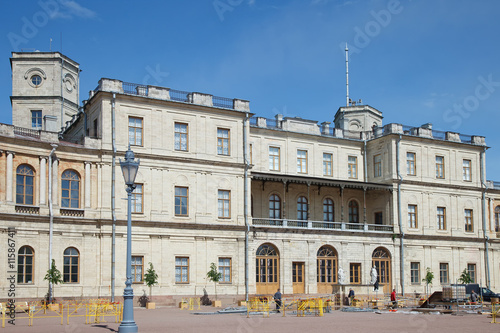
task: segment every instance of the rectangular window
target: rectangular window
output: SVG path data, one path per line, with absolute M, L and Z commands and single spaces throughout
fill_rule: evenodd
M 230 131 L 229 129 L 217 128 L 217 154 L 220 155 L 224 155 L 229 156 L 230 154 Z
M 350 266 L 350 283 L 353 284 L 360 284 L 361 282 L 361 264 L 359 263 L 351 263 Z
M 276 171 L 280 171 L 280 148 L 278 147 L 269 147 L 269 170 Z
M 219 273 L 221 274 L 221 278 L 220 282 L 223 283 L 230 283 L 232 282 L 231 269 L 231 258 L 219 258 Z
M 438 230 L 446 230 L 446 209 L 443 207 L 437 207 L 437 224 Z
M 333 176 L 333 167 L 332 169 L 333 163 L 333 155 L 329 153 L 323 153 L 323 175 L 326 176 Z
M 407 175 L 416 175 L 415 160 L 416 162 L 416 155 L 415 153 L 407 152 Z
M 417 218 L 417 206 L 415 205 L 408 205 L 408 220 L 409 228 L 416 228 L 418 227 Z
M 34 110 L 30 112 L 32 113 L 31 114 L 32 128 L 37 129 L 41 129 L 42 127 L 42 111 L 40 110 Z
M 418 262 L 411 262 L 410 266 L 411 270 L 410 272 L 411 274 L 411 284 L 420 284 L 420 263 Z
M 383 225 L 383 212 L 375 212 L 374 215 L 374 221 L 376 225 Z
M 186 187 L 175 187 L 175 215 L 178 216 L 188 216 L 188 188 Z
M 253 144 L 249 144 L 249 164 L 253 164 Z
M 471 160 L 465 160 L 464 158 L 463 163 L 463 180 L 466 181 L 471 181 Z
M 464 210 L 465 220 L 465 231 L 468 232 L 473 232 L 473 211 L 470 209 L 466 209 Z
M 143 213 L 143 184 L 135 184 L 136 186 L 132 193 L 132 204 L 131 209 L 132 213 Z
M 131 266 L 132 280 L 133 283 L 142 283 L 143 281 L 143 256 L 132 256 Z
M 177 151 L 188 151 L 188 124 L 184 123 L 177 123 L 177 121 L 174 125 L 175 129 L 174 128 L 175 133 L 174 138 L 174 149 Z
M 230 218 L 230 191 L 228 190 L 218 190 L 218 217 L 221 218 Z
M 297 172 L 300 173 L 307 173 L 307 158 L 308 152 L 305 150 L 297 150 Z
M 98 133 L 98 119 L 94 119 L 93 124 L 93 132 L 94 138 L 99 138 Z
M 476 264 L 469 264 L 471 263 L 467 264 L 467 270 L 469 274 L 471 279 L 471 283 L 476 283 Z
M 138 146 L 142 146 L 143 142 L 143 120 L 142 118 L 134 117 L 129 117 L 129 144 L 131 145 Z
M 380 154 L 374 156 L 374 177 L 381 177 L 382 175 L 382 159 Z
M 348 177 L 353 179 L 357 178 L 357 157 L 355 156 L 349 156 L 348 159 Z
M 178 283 L 189 283 L 189 258 L 187 257 L 175 257 L 175 282 Z
M 449 276 L 448 263 L 440 263 L 440 283 L 443 284 L 448 284 L 449 282 Z
M 436 178 L 443 179 L 445 178 L 444 169 L 444 157 L 442 156 L 436 156 Z

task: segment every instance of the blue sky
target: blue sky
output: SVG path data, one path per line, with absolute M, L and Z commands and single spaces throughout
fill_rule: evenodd
M 321 121 L 332 121 L 338 107 L 345 105 L 345 42 L 350 46 L 350 96 L 383 111 L 384 123 L 399 123 L 415 126 L 430 122 L 435 129 L 484 136 L 490 148 L 487 153 L 487 179 L 500 180 L 500 132 L 498 128 L 500 117 L 500 68 L 499 64 L 500 2 L 493 0 L 330 0 L 281 1 L 265 0 L 104 1 L 41 0 L 37 1 L 3 1 L 0 13 L 1 24 L 0 68 L 0 123 L 11 123 L 11 82 L 9 58 L 12 51 L 31 50 L 49 51 L 51 37 L 53 51 L 60 51 L 80 64 L 82 69 L 80 95 L 84 99 L 101 77 L 115 78 L 128 82 L 152 84 L 181 90 L 204 92 L 219 96 L 250 100 L 251 111 L 259 116 L 271 118 L 277 113 Z

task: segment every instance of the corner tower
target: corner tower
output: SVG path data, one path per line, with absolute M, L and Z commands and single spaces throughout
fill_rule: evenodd
M 72 116 L 78 112 L 79 86 L 79 75 L 80 71 L 78 63 L 58 52 L 13 52 L 10 59 L 12 74 L 12 94 L 11 98 L 12 112 L 12 124 L 19 127 L 45 130 L 59 133 L 64 126 L 66 121 L 70 120 Z
M 373 129 L 373 127 L 382 127 L 382 112 L 368 105 L 351 105 L 349 106 L 339 108 L 335 115 L 334 122 L 336 128 L 340 128 L 346 130 L 359 132 L 362 131 L 369 131 Z

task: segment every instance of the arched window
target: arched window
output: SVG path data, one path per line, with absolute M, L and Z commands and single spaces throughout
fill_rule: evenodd
M 279 196 L 274 194 L 270 196 L 269 201 L 269 218 L 272 219 L 281 219 L 281 200 Z
M 263 244 L 257 249 L 256 254 L 256 272 L 257 294 L 267 294 L 276 292 L 277 288 L 279 288 L 279 255 L 277 249 L 271 244 Z
M 332 199 L 329 198 L 325 198 L 323 202 L 323 221 L 328 222 L 333 222 L 334 220 L 334 204 Z
M 22 284 L 33 284 L 34 260 L 34 251 L 31 247 L 27 246 L 22 246 L 18 252 L 18 268 L 17 283 Z
M 34 171 L 30 166 L 26 165 L 20 165 L 16 171 L 16 204 L 27 205 L 34 205 Z
M 79 253 L 77 249 L 72 247 L 68 247 L 64 252 L 63 279 L 63 283 L 79 283 Z
M 302 196 L 298 198 L 297 203 L 297 219 L 300 220 L 307 220 L 308 216 L 308 203 L 307 199 L 303 196 Z
M 317 253 L 317 281 L 319 285 L 318 287 L 321 293 L 327 292 L 328 293 L 332 291 L 331 286 L 324 289 L 322 284 L 332 284 L 337 283 L 337 253 L 333 247 L 329 246 L 322 246 Z
M 61 194 L 61 207 L 68 208 L 80 208 L 80 179 L 79 174 L 72 170 L 67 170 L 62 173 Z
M 500 232 L 500 206 L 496 206 L 495 211 L 495 215 L 494 213 L 495 219 L 495 230 L 496 232 Z
M 349 223 L 358 223 L 359 221 L 359 206 L 356 200 L 351 200 L 348 205 L 349 213 Z

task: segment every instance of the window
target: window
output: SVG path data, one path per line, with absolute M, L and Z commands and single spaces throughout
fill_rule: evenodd
M 443 207 L 437 207 L 437 226 L 439 230 L 446 230 L 446 209 Z
M 41 85 L 42 81 L 42 79 L 40 75 L 34 75 L 31 77 L 31 81 L 33 85 L 33 86 L 37 87 Z
M 34 252 L 32 248 L 28 246 L 22 246 L 18 252 L 18 259 L 17 282 L 19 284 L 33 284 L 33 277 L 34 271 L 33 267 L 34 263 Z
M 297 172 L 300 173 L 307 173 L 307 151 L 303 150 L 297 150 Z
M 75 171 L 71 170 L 67 170 L 62 173 L 61 194 L 61 207 L 66 208 L 73 208 L 77 209 L 80 208 L 79 202 L 80 188 L 80 177 Z
M 416 228 L 418 227 L 417 218 L 417 206 L 415 205 L 408 205 L 408 220 L 409 228 Z
M 175 123 L 175 132 L 174 145 L 174 149 L 178 151 L 188 151 L 188 124 L 182 123 Z
M 223 283 L 231 283 L 231 258 L 219 258 L 219 273 L 221 274 L 221 278 L 220 282 Z
M 93 132 L 94 138 L 98 138 L 98 119 L 94 119 L 93 124 Z
M 333 155 L 329 153 L 323 153 L 323 175 L 326 176 L 333 176 L 333 167 L 332 169 L 333 161 Z
M 175 215 L 178 216 L 187 216 L 188 214 L 188 188 L 186 187 L 175 187 Z
M 269 147 L 269 170 L 276 171 L 280 171 L 280 148 L 278 147 Z
M 445 178 L 444 171 L 444 157 L 442 156 L 436 156 L 436 178 L 443 179 Z
M 471 181 L 471 160 L 465 160 L 464 158 L 463 163 L 463 180 L 466 181 Z
M 333 222 L 334 220 L 334 203 L 332 199 L 329 198 L 325 198 L 323 202 L 323 221 L 329 222 Z
M 68 247 L 64 252 L 64 256 L 63 257 L 64 261 L 63 270 L 63 283 L 79 283 L 79 253 L 77 249 L 72 247 Z
M 175 282 L 178 283 L 189 283 L 189 258 L 187 257 L 175 257 Z
M 496 232 L 500 232 L 500 206 L 496 206 L 495 209 L 494 213 L 495 221 L 495 230 Z
M 356 200 L 351 200 L 348 205 L 349 219 L 349 223 L 358 223 L 359 221 L 359 206 Z
M 135 184 L 136 186 L 132 193 L 132 205 L 131 207 L 132 213 L 143 213 L 143 184 Z
M 353 156 L 349 156 L 348 159 L 348 177 L 351 178 L 357 178 L 357 157 Z
M 230 218 L 230 191 L 226 190 L 218 190 L 218 217 L 221 218 Z
M 382 159 L 380 154 L 374 156 L 374 177 L 381 177 L 382 175 Z
M 421 279 L 420 278 L 420 263 L 418 262 L 411 262 L 410 265 L 411 283 L 412 284 L 420 284 Z
M 43 128 L 42 127 L 42 111 L 40 110 L 34 110 L 30 112 L 32 113 L 31 114 L 32 128 L 39 129 Z
M 464 210 L 465 220 L 465 231 L 468 232 L 473 232 L 473 211 L 470 209 L 466 209 Z
M 440 283 L 443 284 L 448 284 L 449 278 L 448 278 L 449 276 L 448 271 L 449 273 L 448 267 L 448 263 L 440 263 Z
M 308 218 L 308 203 L 307 199 L 303 196 L 302 196 L 298 198 L 297 203 L 297 219 L 300 220 L 307 220 Z
M 276 284 L 279 282 L 279 256 L 278 252 L 274 246 L 270 244 L 263 244 L 257 249 L 256 254 L 256 283 L 267 283 Z M 275 286 L 279 288 L 279 285 Z
M 350 266 L 350 283 L 353 284 L 360 284 L 361 282 L 361 264 L 359 263 L 351 263 Z
M 20 165 L 16 171 L 16 204 L 27 205 L 34 205 L 34 171 L 30 166 L 26 165 Z
M 469 274 L 471 279 L 471 283 L 476 283 L 476 264 L 469 264 L 471 263 L 467 264 L 467 271 Z
M 249 164 L 253 164 L 253 144 L 249 144 Z
M 374 215 L 374 221 L 376 225 L 383 225 L 383 212 L 375 212 Z
M 322 246 L 317 253 L 317 283 L 337 283 L 337 255 L 336 250 L 329 246 Z
M 142 146 L 143 142 L 143 120 L 142 118 L 134 117 L 129 117 L 129 145 L 140 146 Z
M 230 131 L 231 130 L 227 129 L 218 128 L 217 131 L 217 154 L 220 155 L 230 155 Z
M 411 152 L 407 152 L 407 175 L 416 175 L 415 162 L 416 154 Z
M 143 256 L 132 256 L 131 261 L 131 266 L 132 282 L 135 283 L 142 283 L 143 281 Z
M 269 218 L 272 219 L 281 219 L 281 201 L 279 196 L 277 195 L 271 195 L 269 201 Z

